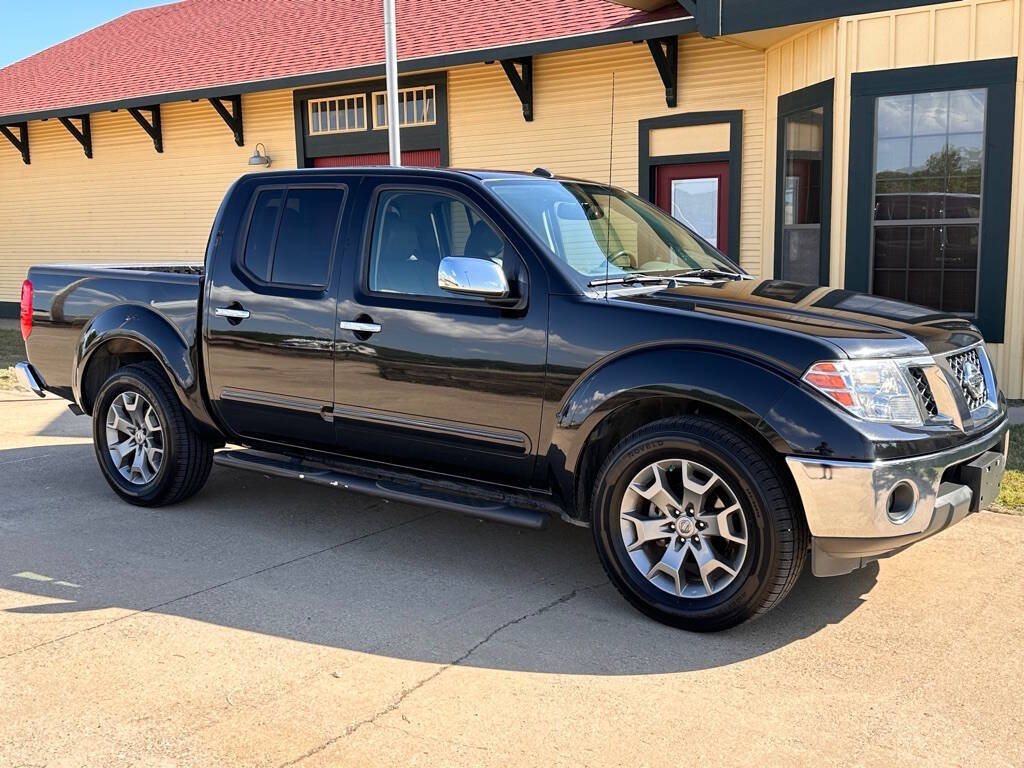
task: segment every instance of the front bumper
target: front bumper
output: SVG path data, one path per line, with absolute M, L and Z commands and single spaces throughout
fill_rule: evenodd
M 41 378 L 29 362 L 18 362 L 15 367 L 15 376 L 18 382 L 21 387 L 34 393 L 41 398 L 45 396 L 44 384 Z
M 812 570 L 817 576 L 839 575 L 896 552 L 951 525 L 992 502 L 997 495 L 1008 447 L 1008 428 L 1005 420 L 981 437 L 944 452 L 890 461 L 860 462 L 788 457 L 787 462 L 800 494 L 812 540 Z

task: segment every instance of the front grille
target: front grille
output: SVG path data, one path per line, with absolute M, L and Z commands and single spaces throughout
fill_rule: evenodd
M 979 347 L 975 347 L 966 351 L 951 355 L 947 359 L 951 371 L 961 390 L 970 411 L 975 411 L 987 403 L 990 399 Z
M 938 415 L 938 407 L 923 369 L 919 367 L 911 367 L 909 370 L 912 380 L 916 388 L 920 402 L 928 415 L 933 417 Z

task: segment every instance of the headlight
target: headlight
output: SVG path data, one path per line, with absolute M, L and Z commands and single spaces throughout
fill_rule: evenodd
M 916 397 L 899 365 L 890 360 L 849 360 L 817 363 L 811 366 L 803 376 L 803 380 L 814 388 L 858 417 L 869 421 L 908 425 L 919 425 L 923 423 Z

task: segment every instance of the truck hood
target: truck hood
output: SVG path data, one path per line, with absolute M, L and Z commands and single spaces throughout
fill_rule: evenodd
M 653 292 L 632 292 L 628 289 L 615 295 L 618 300 L 711 315 L 746 323 L 776 327 L 783 331 L 811 336 L 831 342 L 850 358 L 897 357 L 947 353 L 983 340 L 980 332 L 966 319 L 907 303 L 857 292 L 775 280 L 745 280 L 706 284 L 683 284 Z

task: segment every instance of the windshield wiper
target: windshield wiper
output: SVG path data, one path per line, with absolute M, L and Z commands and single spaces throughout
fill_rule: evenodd
M 713 268 L 696 268 L 672 275 L 673 278 L 694 278 L 715 280 L 720 279 L 737 280 L 739 281 L 753 279 L 753 277 L 743 273 L 724 270 Z
M 592 280 L 588 283 L 588 287 L 593 287 L 617 284 L 627 285 L 657 283 L 669 283 L 674 281 L 675 276 L 669 275 L 663 276 L 659 276 L 639 274 L 627 274 L 613 277 Z

